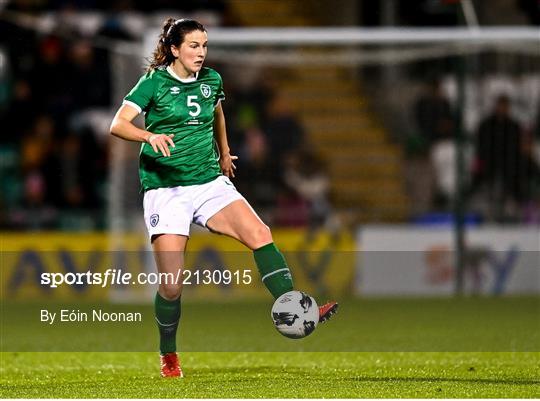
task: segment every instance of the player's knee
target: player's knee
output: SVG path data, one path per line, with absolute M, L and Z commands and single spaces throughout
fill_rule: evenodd
M 264 224 L 260 224 L 255 227 L 251 230 L 250 237 L 248 245 L 251 249 L 257 249 L 272 242 L 273 242 L 272 235 L 269 227 Z
M 170 301 L 175 300 L 179 298 L 181 294 L 181 286 L 174 284 L 161 284 L 160 287 L 160 295 L 164 298 Z

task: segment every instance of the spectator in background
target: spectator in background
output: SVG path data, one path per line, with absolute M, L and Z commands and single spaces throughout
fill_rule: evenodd
M 434 208 L 447 209 L 455 189 L 453 184 L 455 167 L 453 161 L 453 156 L 455 151 L 453 140 L 455 126 L 450 103 L 443 90 L 440 79 L 436 78 L 424 84 L 423 91 L 414 104 L 413 113 L 418 133 L 409 138 L 408 149 L 409 156 L 406 168 L 406 184 L 412 200 L 412 214 L 418 214 Z
M 47 202 L 45 197 L 47 192 L 45 181 L 43 175 L 38 171 L 32 171 L 26 175 L 23 184 L 23 197 L 22 208 L 17 208 L 10 214 L 9 221 L 9 226 L 17 228 L 42 229 L 50 229 L 54 228 L 58 214 L 56 209 Z
M 236 174 L 237 185 L 239 190 L 249 201 L 255 208 L 261 210 L 263 217 L 268 218 L 272 217 L 268 214 L 269 209 L 273 207 L 280 192 L 280 176 L 281 170 L 277 164 L 269 146 L 267 136 L 259 129 L 255 127 L 246 130 L 244 136 L 244 143 L 240 149 L 239 167 Z
M 510 98 L 506 95 L 500 95 L 496 100 L 493 112 L 481 122 L 478 129 L 473 170 L 473 191 L 483 197 L 484 203 L 487 207 L 484 211 L 488 219 L 502 222 L 519 220 L 521 213 L 520 206 L 532 198 L 531 184 L 538 176 L 538 168 L 526 143 L 523 131 L 519 124 L 510 114 Z
M 227 102 L 235 117 L 227 129 L 233 131 L 231 148 L 239 148 L 239 168 L 237 174 L 237 181 L 240 191 L 261 210 L 268 211 L 277 204 L 277 212 L 264 215 L 269 219 L 276 218 L 282 225 L 307 225 L 307 201 L 295 189 L 285 185 L 284 169 L 299 159 L 298 152 L 303 142 L 304 134 L 302 127 L 292 112 L 286 98 L 281 95 L 272 94 L 272 76 L 265 80 L 265 85 L 259 85 L 258 74 L 235 88 L 234 95 L 230 96 L 235 103 Z M 285 216 L 289 210 L 291 215 Z M 252 80 L 254 84 L 248 84 Z
M 302 150 L 290 155 L 285 167 L 284 178 L 287 187 L 299 197 L 298 208 L 293 212 L 297 219 L 304 211 L 306 222 L 310 229 L 314 230 L 328 224 L 332 215 L 332 208 L 329 199 L 329 195 L 330 183 L 323 160 L 310 150 Z M 288 203 L 292 202 L 289 198 Z M 289 204 L 286 209 L 290 208 Z
M 21 145 L 22 193 L 21 208 L 15 211 L 11 217 L 11 224 L 16 227 L 49 228 L 53 226 L 56 215 L 53 205 L 58 204 L 59 193 L 58 178 L 59 170 L 55 150 L 56 143 L 55 138 L 56 125 L 52 117 L 46 114 L 41 114 L 36 118 L 30 131 L 24 138 Z
M 229 141 L 232 149 L 240 149 L 244 147 L 244 142 L 246 141 L 245 134 L 249 129 L 255 128 L 260 128 L 264 120 L 268 103 L 272 93 L 270 86 L 271 79 L 263 79 L 261 75 L 256 71 L 243 74 L 240 80 L 230 82 L 228 89 L 229 96 L 223 106 L 226 114 L 232 116 L 227 128 L 230 135 Z M 231 71 L 230 75 L 235 75 L 236 71 Z
M 59 192 L 58 181 L 59 170 L 58 169 L 55 148 L 57 145 L 56 137 L 57 133 L 57 127 L 53 118 L 47 114 L 40 114 L 35 120 L 31 130 L 23 139 L 21 146 L 21 165 L 23 173 L 23 177 L 39 175 L 44 183 L 43 188 L 43 198 L 44 202 L 52 204 L 56 203 Z
M 540 166 L 540 103 L 539 105 L 535 124 L 532 128 L 532 135 L 529 136 L 528 141 L 528 145 L 531 156 L 533 168 L 532 169 L 535 175 L 530 184 L 531 192 L 532 192 L 531 201 L 526 206 L 526 210 L 524 222 L 540 225 L 540 168 L 537 166 Z
M 452 134 L 454 125 L 450 103 L 443 90 L 439 79 L 434 79 L 427 84 L 423 94 L 418 99 L 415 104 L 414 109 L 415 118 L 421 139 L 428 148 L 436 141 L 442 139 L 446 139 Z
M 31 87 L 28 79 L 20 77 L 13 84 L 12 95 L 8 106 L 2 114 L 0 118 L 0 125 L 5 131 L 6 135 L 0 135 L 0 144 L 12 144 L 19 143 L 21 138 L 28 132 L 35 117 L 36 109 L 36 105 Z
M 72 101 L 72 95 L 71 90 L 68 85 L 70 77 L 69 70 L 65 57 L 63 42 L 57 36 L 51 35 L 44 38 L 39 42 L 37 51 L 38 55 L 33 70 L 31 74 L 32 80 L 31 84 L 36 103 L 52 114 L 57 121 L 65 119 L 68 112 L 69 114 Z
M 95 210 L 99 205 L 99 199 L 98 188 L 100 181 L 104 179 L 105 160 L 104 151 L 99 145 L 93 132 L 89 127 L 83 127 L 77 130 L 70 130 L 68 134 L 62 143 L 61 151 L 58 157 L 62 174 L 60 178 L 61 185 L 62 201 L 62 205 L 67 208 L 74 209 L 84 209 Z
M 285 163 L 290 158 L 299 151 L 304 143 L 304 132 L 303 128 L 291 110 L 290 106 L 285 96 L 281 94 L 275 94 L 267 105 L 265 120 L 263 124 L 263 131 L 267 134 L 271 151 L 278 159 L 279 164 Z
M 68 90 L 72 97 L 72 111 L 76 112 L 90 107 L 109 106 L 111 89 L 109 67 L 105 53 L 96 51 L 88 39 L 81 38 L 73 42 L 70 47 L 68 60 L 69 64 L 68 75 L 70 84 Z

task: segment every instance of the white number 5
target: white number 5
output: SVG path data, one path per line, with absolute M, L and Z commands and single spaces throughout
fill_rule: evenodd
M 190 95 L 188 96 L 187 97 L 187 106 L 190 107 L 195 107 L 195 110 L 193 111 L 190 110 L 189 112 L 190 116 L 195 117 L 199 115 L 201 111 L 201 106 L 194 100 L 198 99 L 196 95 Z

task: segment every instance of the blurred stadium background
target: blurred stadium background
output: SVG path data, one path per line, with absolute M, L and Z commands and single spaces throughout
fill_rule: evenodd
M 138 0 L 5 0 L 0 3 L 0 210 L 3 260 L 2 297 L 69 298 L 86 294 L 88 299 L 149 300 L 130 289 L 99 290 L 77 287 L 50 292 L 38 285 L 39 271 L 83 271 L 118 266 L 105 257 L 99 265 L 88 254 L 113 251 L 118 263 L 120 250 L 148 250 L 137 173 L 138 145 L 117 140 L 108 134 L 109 123 L 121 100 L 142 73 L 162 22 L 168 16 L 198 18 L 210 32 L 207 64 L 222 74 L 227 98 L 224 103 L 231 149 L 240 156 L 236 185 L 275 232 L 276 243 L 292 254 L 291 263 L 299 285 L 319 295 L 336 297 L 382 295 L 522 294 L 539 295 L 540 183 L 540 3 L 536 0 L 459 1 L 449 0 L 314 1 L 220 0 L 143 2 Z M 189 246 L 215 262 L 227 260 L 226 252 L 242 250 L 225 239 L 196 231 Z M 152 271 L 151 257 L 142 257 L 129 268 Z M 222 290 L 200 290 L 204 298 L 223 297 Z

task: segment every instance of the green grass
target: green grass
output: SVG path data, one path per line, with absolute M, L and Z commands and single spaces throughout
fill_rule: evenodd
M 186 379 L 159 379 L 157 352 L 157 338 L 151 305 L 95 305 L 107 310 L 142 311 L 144 322 L 135 324 L 70 323 L 50 325 L 39 322 L 39 309 L 69 307 L 58 303 L 36 304 L 2 303 L 0 322 L 0 398 L 95 398 L 361 398 L 540 398 L 540 298 L 536 297 L 501 298 L 342 300 L 339 314 L 304 340 L 289 340 L 279 335 L 271 325 L 268 302 L 184 303 L 179 340 Z M 90 304 L 70 305 L 83 310 L 91 308 Z M 76 350 L 92 352 L 39 352 Z M 134 352 L 94 352 L 92 351 L 129 351 Z
M 538 375 L 540 353 L 223 353 L 209 353 L 189 352 L 182 355 L 185 379 L 161 379 L 158 375 L 156 353 L 65 353 L 2 353 L 1 397 L 50 398 L 236 398 L 397 398 L 405 397 L 426 398 L 540 398 L 540 381 Z

